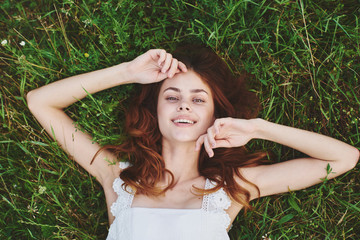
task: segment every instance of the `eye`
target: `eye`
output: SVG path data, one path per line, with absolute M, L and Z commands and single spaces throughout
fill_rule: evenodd
M 179 98 L 172 96 L 167 97 L 165 98 L 167 101 L 174 102 L 180 99 L 177 99 Z
M 199 98 L 194 98 L 193 101 L 195 103 L 201 103 L 205 102 L 203 99 Z

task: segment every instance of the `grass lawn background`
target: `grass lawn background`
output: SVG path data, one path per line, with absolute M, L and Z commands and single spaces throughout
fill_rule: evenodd
M 234 0 L 216 1 L 165 0 L 159 1 L 100 1 L 2 0 L 0 6 L 0 133 L 0 239 L 106 239 L 108 224 L 105 199 L 100 185 L 66 155 L 40 126 L 28 110 L 25 98 L 27 91 L 63 78 L 128 61 L 151 48 L 164 48 L 171 51 L 182 41 L 201 42 L 213 48 L 232 68 L 235 74 L 245 71 L 255 76 L 249 83 L 251 90 L 257 93 L 262 105 L 260 117 L 278 123 L 310 130 L 334 137 L 360 148 L 360 125 L 360 0 L 341 1 L 320 0 L 316 1 L 289 1 L 285 0 L 267 1 Z M 327 181 L 306 190 L 263 198 L 253 203 L 254 210 L 245 215 L 241 211 L 230 232 L 231 239 L 262 239 L 266 236 L 275 239 L 360 239 L 360 177 L 359 166 L 334 180 Z M 110 89 L 88 97 L 66 109 L 67 113 L 101 144 L 118 143 L 123 139 L 122 127 L 127 104 L 126 100 L 135 87 L 128 85 Z M 271 142 L 253 141 L 249 146 L 250 150 L 269 149 L 277 155 L 275 162 L 303 156 L 298 152 Z

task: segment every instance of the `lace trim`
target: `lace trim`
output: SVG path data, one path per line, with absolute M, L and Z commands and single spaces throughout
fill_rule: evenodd
M 123 184 L 124 184 L 123 180 L 119 177 L 114 180 L 114 181 L 112 186 L 114 191 L 117 193 L 118 197 L 116 201 L 111 205 L 110 210 L 113 216 L 118 216 L 119 212 L 125 209 L 130 208 L 134 197 L 134 193 L 132 189 L 129 187 L 125 190 Z M 119 162 L 119 168 L 124 169 L 130 166 L 129 162 Z
M 231 201 L 225 191 L 222 188 L 217 191 L 213 193 L 205 195 L 203 197 L 202 210 L 203 208 L 204 212 L 212 215 L 218 215 L 216 216 L 221 218 L 217 220 L 219 224 L 223 227 L 220 229 L 225 229 L 225 233 L 228 227 L 229 227 L 231 220 L 229 216 L 225 210 L 227 210 L 231 205 Z M 211 180 L 206 179 L 205 189 L 209 189 L 214 187 L 216 183 L 209 181 Z
M 130 224 L 130 216 L 129 211 L 123 211 L 130 208 L 134 197 L 134 191 L 130 188 L 125 190 L 123 186 L 123 180 L 119 177 L 114 180 L 112 187 L 118 196 L 117 200 L 112 204 L 110 208 L 111 214 L 115 217 L 114 221 L 110 226 L 108 235 L 106 239 L 109 240 L 117 240 L 121 236 L 128 236 L 130 239 L 132 235 Z M 131 165 L 127 162 L 119 162 L 119 168 L 124 169 Z
M 202 208 L 201 206 L 202 210 L 204 210 L 206 212 L 207 212 L 209 207 L 208 208 L 209 202 L 209 194 L 205 194 L 207 195 L 203 195 Z M 212 188 L 212 184 L 211 184 L 210 180 L 206 179 L 205 186 L 205 190 L 207 190 L 211 188 Z
M 123 186 L 122 186 L 124 182 L 118 176 L 113 183 L 113 188 L 116 193 L 117 193 L 118 197 L 116 201 L 111 205 L 110 210 L 113 216 L 117 216 L 119 213 L 121 211 L 125 209 L 130 208 L 134 197 L 133 191 L 131 188 L 127 188 L 127 190 L 131 193 L 129 193 L 123 189 Z

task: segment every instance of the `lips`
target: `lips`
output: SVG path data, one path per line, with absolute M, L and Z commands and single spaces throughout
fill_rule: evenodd
M 193 124 L 196 122 L 186 119 L 177 119 L 172 121 L 175 123 L 182 123 Z
M 177 125 L 192 125 L 196 123 L 196 121 L 188 117 L 180 116 L 174 119 L 172 119 L 172 122 L 176 124 Z

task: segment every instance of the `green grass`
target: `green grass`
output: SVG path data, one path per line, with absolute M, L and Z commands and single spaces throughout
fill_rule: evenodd
M 65 154 L 42 129 L 27 109 L 25 95 L 30 90 L 68 76 L 103 68 L 131 59 L 151 48 L 162 48 L 173 50 L 177 43 L 185 40 L 202 42 L 210 46 L 224 58 L 235 72 L 247 71 L 255 76 L 248 84 L 258 95 L 263 107 L 260 116 L 268 120 L 329 135 L 360 148 L 360 80 L 360 2 L 356 0 L 348 1 L 289 1 L 285 0 L 267 1 L 209 1 L 172 0 L 168 1 L 94 1 L 63 0 L 53 1 L 3 0 L 0 6 L 0 41 L 7 40 L 7 44 L 1 47 L 0 106 L 0 239 L 105 239 L 108 227 L 104 195 L 99 184 Z M 253 204 L 255 209 L 246 215 L 240 213 L 230 232 L 231 239 L 261 239 L 265 234 L 273 239 L 360 239 L 360 176 L 358 167 L 342 176 L 305 190 L 261 199 Z M 122 86 L 96 94 L 70 107 L 66 111 L 83 129 L 89 131 L 100 144 L 120 142 L 123 136 L 122 129 L 123 117 L 126 112 L 126 100 L 132 91 L 132 86 Z M 272 150 L 280 161 L 301 156 L 297 151 L 270 142 L 254 141 L 249 147 L 254 150 L 266 148 Z

